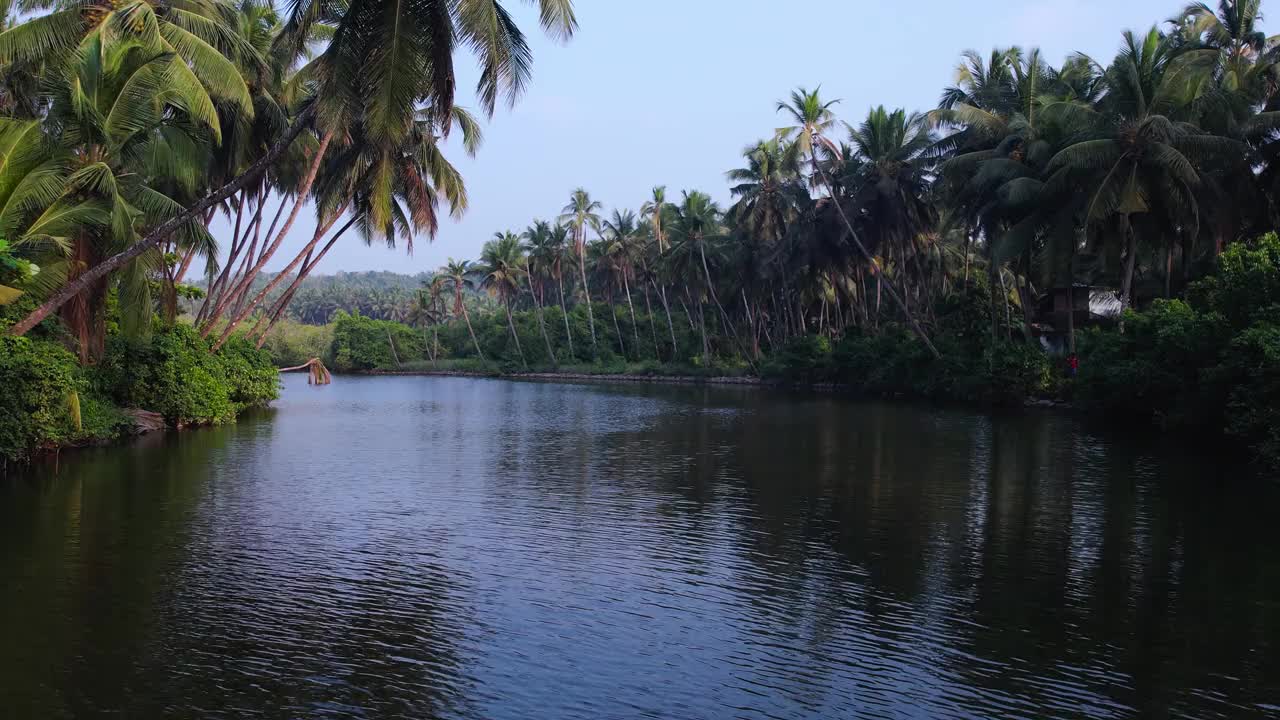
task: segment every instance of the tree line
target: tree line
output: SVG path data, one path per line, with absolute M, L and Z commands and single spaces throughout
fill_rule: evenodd
M 836 116 L 841 101 L 801 87 L 775 105 L 785 127 L 744 148 L 741 166 L 727 173 L 732 201 L 724 207 L 700 190 L 671 193 L 660 185 L 636 208 L 607 210 L 581 187 L 551 220 L 535 220 L 522 233 L 499 232 L 484 247 L 478 261 L 452 261 L 423 292 L 416 321 L 471 320 L 459 293 L 465 288 L 487 289 L 505 315 L 524 307 L 538 314 L 540 341 L 553 362 L 559 343 L 580 359 L 600 358 L 597 320 L 618 324 L 618 316 L 598 318 L 592 301 L 626 308 L 609 352 L 640 361 L 641 333 L 656 361 L 678 360 L 676 327 L 686 322 L 698 333 L 701 357 L 734 356 L 753 363 L 797 338 L 879 332 L 885 326 L 905 327 L 936 357 L 932 335 L 945 331 L 938 313 L 944 299 L 970 286 L 989 288 L 989 335 L 1031 340 L 1047 329 L 1036 308 L 1056 292 L 1078 306 L 1081 285 L 1114 288 L 1124 308 L 1143 307 L 1155 298 L 1181 296 L 1192 282 L 1212 272 L 1223 250 L 1235 243 L 1251 241 L 1276 227 L 1280 138 L 1279 49 L 1260 32 L 1260 2 L 1221 1 L 1216 9 L 1196 3 L 1144 33 L 1123 32 L 1118 54 L 1107 63 L 1078 53 L 1053 67 L 1037 51 L 1017 47 L 964 55 L 937 106 L 926 113 L 876 107 L 852 124 Z M 578 337 L 564 312 L 556 327 L 542 319 L 546 307 L 585 307 L 588 329 Z M 1064 313 L 1067 327 L 1056 327 L 1075 349 L 1074 313 Z
M 468 207 L 465 183 L 442 149 L 445 137 L 460 136 L 463 151 L 474 154 L 482 141 L 476 116 L 455 104 L 454 50 L 470 47 L 481 67 L 477 93 L 482 113 L 491 115 L 499 102 L 515 102 L 529 80 L 532 60 L 526 37 L 508 10 L 495 0 L 400 3 L 303 0 L 281 9 L 264 0 L 87 0 L 71 4 L 4 3 L 0 28 L 0 281 L 9 334 L 21 337 L 55 314 L 86 365 L 100 360 L 111 325 L 136 336 L 150 332 L 154 319 L 173 324 L 181 297 L 204 296 L 194 317 L 198 332 L 218 351 L 236 332 L 259 340 L 335 243 L 344 236 L 393 245 L 435 235 L 442 213 L 458 215 Z M 539 23 L 554 38 L 568 39 L 578 26 L 570 0 L 538 0 Z M 280 273 L 258 283 L 309 206 L 317 212 L 315 230 Z M 220 245 L 208 230 L 218 214 L 231 220 L 233 234 Z M 203 292 L 188 281 L 203 274 Z

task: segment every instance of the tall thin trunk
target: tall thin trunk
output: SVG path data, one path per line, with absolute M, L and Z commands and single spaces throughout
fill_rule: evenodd
M 608 303 L 609 312 L 615 326 L 615 331 L 618 337 L 620 353 L 624 361 L 628 360 L 625 347 L 625 337 L 620 328 L 617 318 L 617 314 L 615 309 L 614 298 L 611 296 Z
M 744 310 L 751 332 L 751 347 L 754 359 L 759 361 L 760 355 L 759 334 L 756 316 L 753 314 L 745 292 L 745 287 L 740 288 Z
M 484 356 L 470 320 L 465 304 L 459 295 L 459 302 L 465 322 L 474 345 L 478 356 L 482 363 L 487 362 Z
M 390 332 L 389 328 L 385 328 L 388 339 L 389 345 L 397 370 L 401 369 L 402 365 L 399 359 L 394 343 L 393 338 Z
M 438 326 L 432 323 L 431 330 L 432 328 L 431 360 L 433 369 L 438 369 L 437 359 L 439 350 L 438 333 Z
M 585 230 L 580 224 L 579 229 L 578 249 L 580 273 L 582 285 L 582 289 L 588 312 L 590 330 L 592 341 L 593 357 L 598 360 L 599 356 L 597 339 L 594 322 L 594 316 L 585 267 L 586 263 L 585 248 Z
M 639 360 L 639 348 L 640 344 L 639 340 L 638 329 L 634 307 L 629 286 L 628 273 L 624 270 L 623 274 L 624 288 L 628 303 L 633 329 L 634 344 L 637 354 L 637 360 Z
M 233 293 L 222 301 L 207 320 L 202 335 L 207 337 L 214 326 L 228 307 L 228 301 L 248 292 L 257 276 L 281 245 L 290 230 L 307 199 L 329 145 L 333 137 L 333 131 L 328 131 L 323 136 L 297 194 L 297 199 L 274 241 L 235 287 Z M 256 299 L 246 308 L 242 308 L 232 314 L 235 319 L 230 324 L 214 347 L 221 347 L 230 331 L 261 299 Z M 312 248 L 319 239 L 318 232 L 309 244 Z M 281 277 L 277 276 L 268 286 L 277 285 Z M 296 261 L 280 275 L 291 272 Z M 237 308 L 241 304 L 237 301 Z
M 655 280 L 653 283 L 659 289 L 659 296 L 663 306 L 669 330 L 672 345 L 670 359 L 674 360 L 677 354 L 678 349 L 670 307 L 664 286 L 658 285 Z
M 282 295 L 273 311 L 269 323 L 258 338 L 258 348 L 261 346 L 267 334 L 282 315 L 300 286 L 325 256 L 329 250 L 342 235 L 353 224 L 349 222 L 337 231 L 319 252 L 314 259 L 309 262 L 305 262 L 295 279 Z M 251 330 L 250 336 L 254 335 Z
M 520 342 L 519 337 L 514 325 L 514 321 L 511 306 L 510 299 L 504 292 L 503 297 L 505 310 L 511 335 L 514 341 L 523 369 L 527 371 L 528 367 Z
M 655 358 L 661 363 L 661 356 L 659 343 L 656 328 L 656 322 L 653 315 L 649 287 L 645 287 L 644 294 L 646 308 L 651 328 L 651 332 L 655 353 Z
M 1006 334 L 1008 339 L 1011 339 L 1011 335 L 1012 321 L 1011 312 L 1009 308 L 1009 300 L 1007 288 L 1003 272 L 998 270 L 999 275 L 1002 299 L 1001 301 L 1005 309 L 1006 321 Z
M 1166 247 L 1164 292 L 1165 298 L 1171 298 L 1172 294 L 1171 290 L 1172 286 L 1173 264 L 1173 242 L 1170 242 Z
M 539 325 L 549 357 L 553 366 L 558 365 L 557 359 L 549 339 L 545 323 L 545 319 L 543 311 L 543 302 L 539 297 L 539 293 L 535 291 L 531 293 L 534 299 L 536 307 Z
M 213 348 L 215 351 L 221 347 L 240 323 L 260 305 L 270 293 L 276 287 L 307 257 L 312 253 L 322 237 L 332 226 L 339 216 L 346 208 L 341 208 L 330 220 L 317 229 L 310 241 L 287 266 L 273 277 L 259 293 L 238 312 L 234 314 L 226 326 Z M 339 235 L 356 222 L 357 216 L 353 215 L 351 219 L 343 226 Z
M 565 327 L 568 350 L 571 361 L 575 358 L 573 347 L 573 343 L 564 288 L 563 273 L 562 267 L 556 274 L 558 283 L 561 309 Z
M 231 239 L 231 246 L 228 259 L 214 283 L 210 286 L 209 291 L 197 317 L 197 325 L 202 321 L 207 309 L 213 306 L 221 296 L 225 284 L 243 248 L 243 239 L 241 235 L 241 226 L 248 189 L 241 191 L 237 205 L 236 218 Z
M 709 366 L 711 362 L 711 350 L 706 329 L 705 314 L 705 303 L 700 302 L 697 304 L 699 311 L 699 326 L 703 349 L 703 355 L 702 359 L 705 366 Z
M 1122 311 L 1132 306 L 1132 283 L 1136 265 L 1137 248 L 1136 235 L 1131 227 L 1126 227 L 1127 236 L 1125 266 L 1122 284 L 1121 307 Z

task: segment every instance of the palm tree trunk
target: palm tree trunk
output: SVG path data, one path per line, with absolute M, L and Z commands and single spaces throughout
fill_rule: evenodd
M 940 354 L 916 319 L 911 313 L 909 307 L 897 291 L 874 263 L 874 258 L 862 243 L 848 218 L 831 181 L 824 170 L 819 165 L 819 170 L 823 177 L 831 194 L 832 203 L 855 245 L 866 262 L 870 264 L 895 303 L 900 307 L 913 330 L 935 358 L 941 358 Z
M 432 329 L 431 360 L 433 369 L 438 369 L 437 359 L 439 347 L 438 338 L 438 327 L 434 323 L 431 328 Z
M 1127 230 L 1127 244 L 1124 273 L 1122 284 L 1121 306 L 1122 311 L 1132 306 L 1132 283 L 1136 265 L 1136 235 L 1130 226 Z
M 243 238 L 241 234 L 241 225 L 245 203 L 248 191 L 242 190 L 237 205 L 236 218 L 231 239 L 231 247 L 228 258 L 216 280 L 210 287 L 204 302 L 197 316 L 197 325 L 202 321 L 207 309 L 214 306 L 221 294 L 231 271 L 243 248 Z
M 628 273 L 624 270 L 623 274 L 624 288 L 628 302 L 629 309 L 633 328 L 634 346 L 637 352 L 637 360 L 639 360 L 639 339 L 638 330 L 635 312 L 630 290 L 629 285 Z
M 674 332 L 674 325 L 668 300 L 664 286 L 657 285 L 656 281 L 652 283 L 659 289 L 659 296 L 663 306 L 669 330 L 672 345 L 670 359 L 674 360 L 678 351 L 677 341 Z
M 398 357 L 398 354 L 395 348 L 394 342 L 391 334 L 389 328 L 384 328 L 388 337 L 389 345 L 397 370 L 401 369 L 402 365 Z
M 510 298 L 504 294 L 504 305 L 510 331 L 519 355 L 522 367 L 527 371 L 528 367 L 525 357 L 523 353 L 518 334 L 514 326 L 514 321 L 511 309 Z
M 656 359 L 661 363 L 661 357 L 658 338 L 656 331 L 656 322 L 653 315 L 650 292 L 647 286 L 644 292 L 647 313 L 650 321 L 651 331 L 655 354 Z
M 580 273 L 582 285 L 582 289 L 588 312 L 590 330 L 592 339 L 593 357 L 598 360 L 598 346 L 594 322 L 594 315 L 585 268 L 586 264 L 585 249 L 585 231 L 580 225 L 579 230 L 578 250 Z
M 276 305 L 272 313 L 270 321 L 257 340 L 257 346 L 261 348 L 266 336 L 282 315 L 300 286 L 325 256 L 329 250 L 348 228 L 351 227 L 351 223 L 347 223 L 334 234 L 314 259 L 309 262 L 305 261 L 302 268 Z M 255 333 L 251 330 L 250 337 Z
M 237 308 L 239 308 L 241 296 L 247 294 L 257 276 L 283 242 L 291 228 L 307 199 L 334 133 L 328 130 L 323 136 L 297 194 L 297 199 L 274 241 L 235 287 L 232 293 L 222 301 L 206 321 L 202 336 L 207 337 L 211 332 L 213 327 L 227 309 L 231 297 L 237 298 Z M 256 299 L 248 308 L 239 309 L 231 314 L 235 317 L 214 347 L 221 347 L 230 331 L 260 299 Z M 313 247 L 319 241 L 320 233 L 316 233 L 309 246 Z M 291 272 L 297 260 L 280 275 Z M 281 277 L 277 276 L 271 284 L 277 284 Z
M 339 215 L 346 208 L 341 208 L 335 216 L 316 230 L 311 240 L 286 268 L 274 276 L 260 292 L 238 312 L 234 314 L 213 347 L 214 351 L 219 350 L 239 324 L 262 303 L 270 292 L 284 280 L 305 258 L 311 254 L 321 238 L 331 227 Z M 358 217 L 354 215 L 341 229 L 339 235 L 352 225 Z
M 560 304 L 566 332 L 566 336 L 569 353 L 571 360 L 575 357 L 573 347 L 572 335 L 566 302 L 562 270 L 556 274 L 559 288 Z
M 628 359 L 626 354 L 625 345 L 625 335 L 621 332 L 614 303 L 614 298 L 610 296 L 608 305 L 610 317 L 612 317 L 618 339 L 620 352 L 624 361 Z
M 705 316 L 705 303 L 698 303 L 699 315 L 699 327 L 701 335 L 703 354 L 702 359 L 705 366 L 709 366 L 711 359 L 711 351 L 706 329 Z
M 462 309 L 463 316 L 467 326 L 469 333 L 477 352 L 477 354 L 482 363 L 487 362 L 484 356 L 470 320 L 469 315 L 464 302 L 460 299 L 459 302 Z
M 559 365 L 549 339 L 545 323 L 545 318 L 543 312 L 543 303 L 537 292 L 532 292 L 536 307 L 539 325 L 549 357 L 553 366 Z

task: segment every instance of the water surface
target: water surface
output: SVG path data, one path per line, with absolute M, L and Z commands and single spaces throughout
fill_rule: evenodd
M 341 378 L 321 389 L 294 375 L 276 407 L 224 428 L 152 437 L 130 447 L 81 452 L 0 483 L 0 716 L 20 718 L 975 718 L 1280 717 L 1280 575 L 1274 486 L 1150 438 L 1094 434 L 1067 416 L 1036 412 L 995 419 L 969 413 L 738 388 L 540 384 L 449 378 Z

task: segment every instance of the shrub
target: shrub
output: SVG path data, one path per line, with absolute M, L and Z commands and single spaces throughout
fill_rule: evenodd
M 149 340 L 116 336 L 111 338 L 97 374 L 103 391 L 123 407 L 136 407 L 160 413 L 170 423 L 178 426 L 221 423 L 232 419 L 239 410 L 248 405 L 266 403 L 278 394 L 276 371 L 267 354 L 254 348 L 247 340 L 232 338 L 216 355 L 209 352 L 211 344 L 188 325 L 155 329 Z
M 5 389 L 0 395 L 0 457 L 10 460 L 23 460 L 34 450 L 71 441 L 78 433 L 69 405 L 70 396 L 86 389 L 78 374 L 76 357 L 56 343 L 35 341 L 29 338 L 0 335 L 0 385 Z
M 341 311 L 336 315 L 333 327 L 333 344 L 331 353 L 333 369 L 344 372 L 380 369 L 397 369 L 397 360 L 404 362 L 422 359 L 425 355 L 425 344 L 421 334 L 405 325 L 390 321 L 376 320 L 357 314 L 350 315 Z

